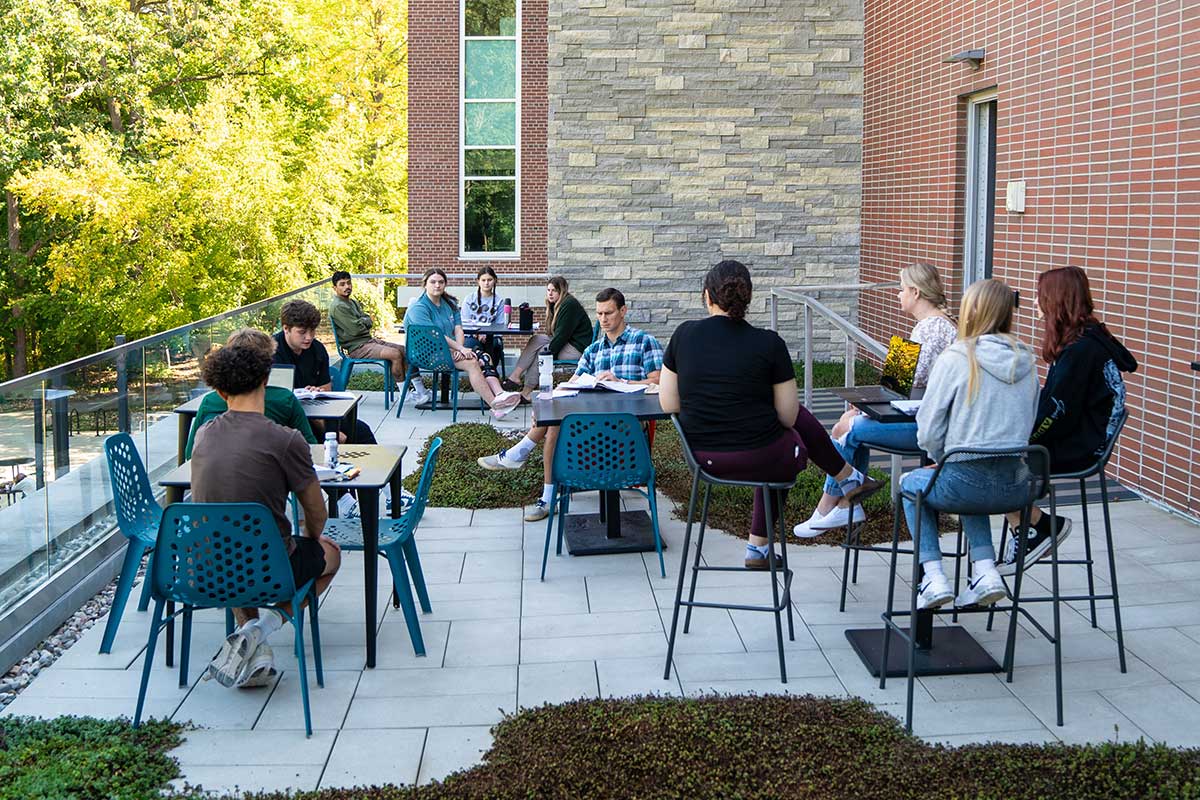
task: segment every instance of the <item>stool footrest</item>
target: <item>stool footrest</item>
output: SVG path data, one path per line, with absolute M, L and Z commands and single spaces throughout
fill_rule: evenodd
M 724 566 L 692 566 L 690 570 L 695 571 L 741 572 L 751 572 L 756 573 L 769 574 L 770 570 L 756 569 L 751 569 L 746 567 Z M 785 570 L 781 568 L 776 570 L 776 573 L 786 572 L 789 580 L 792 574 L 791 568 Z

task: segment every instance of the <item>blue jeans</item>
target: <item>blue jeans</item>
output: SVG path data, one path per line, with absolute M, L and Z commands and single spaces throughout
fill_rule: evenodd
M 845 438 L 845 445 L 833 442 L 846 461 L 865 474 L 868 468 L 871 445 L 885 446 L 891 449 L 904 449 L 919 450 L 916 439 L 917 427 L 916 423 L 883 423 L 865 416 L 855 418 Z M 835 480 L 831 476 L 825 481 L 824 492 L 829 495 L 841 496 L 843 492 Z
M 920 519 L 919 561 L 923 563 L 941 559 L 936 510 L 959 514 L 972 561 L 995 558 L 989 515 L 1017 510 L 1029 501 L 1028 471 L 1022 458 L 1008 458 L 953 462 L 944 466 L 931 493 L 923 499 Z M 925 467 L 909 473 L 901 480 L 902 491 L 911 492 L 926 489 L 934 473 L 934 467 Z M 909 529 L 916 537 L 917 521 L 915 502 L 904 497 L 903 507 Z

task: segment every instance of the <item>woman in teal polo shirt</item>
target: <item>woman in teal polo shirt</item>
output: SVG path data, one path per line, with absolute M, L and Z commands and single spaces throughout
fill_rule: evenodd
M 446 291 L 447 278 L 445 272 L 438 268 L 430 268 L 424 274 L 422 280 L 424 293 L 409 305 L 404 317 L 405 326 L 409 329 L 415 326 L 428 326 L 440 329 L 446 340 L 457 369 L 466 373 L 472 387 L 492 409 L 495 416 L 502 417 L 520 402 L 520 394 L 513 392 L 504 392 L 497 377 L 493 374 L 486 376 L 475 352 L 466 346 L 458 300 Z

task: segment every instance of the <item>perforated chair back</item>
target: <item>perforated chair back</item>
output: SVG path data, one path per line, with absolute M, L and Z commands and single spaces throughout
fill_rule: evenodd
M 292 601 L 297 589 L 286 549 L 273 515 L 264 505 L 256 503 L 176 503 L 166 507 L 160 524 L 155 558 L 152 563 L 153 596 L 197 607 L 266 607 Z
M 1003 514 L 1026 507 L 1048 493 L 1050 484 L 1049 453 L 1045 447 L 1038 444 L 1011 448 L 953 448 L 947 451 L 937 465 L 929 482 L 920 493 L 924 498 L 932 493 L 945 467 L 949 464 L 968 464 L 973 462 L 984 463 L 1005 458 L 1020 458 L 1028 469 L 1027 495 L 1015 509 L 1011 498 L 998 497 L 994 505 L 986 503 L 968 508 L 951 508 L 939 509 L 953 513 L 988 514 Z M 905 491 L 901 495 L 914 500 L 917 493 Z
M 162 512 L 156 500 L 144 465 L 131 436 L 127 433 L 117 433 L 105 440 L 105 450 L 109 471 L 110 482 L 119 526 L 123 534 L 130 538 L 139 538 L 150 544 L 154 542 Z
M 616 490 L 649 483 L 653 475 L 653 467 L 646 438 L 640 423 L 633 414 L 568 414 L 561 423 L 561 430 L 554 453 L 553 482 L 563 487 L 594 490 Z
M 330 321 L 330 325 L 334 338 L 336 351 L 341 358 L 345 359 L 349 359 L 350 357 L 341 344 L 336 324 L 334 324 L 331 317 Z
M 415 530 L 421 519 L 425 509 L 432 480 L 436 467 L 440 448 L 443 442 L 441 438 L 437 436 L 432 442 L 427 453 L 423 466 L 417 489 L 412 503 L 403 516 L 410 530 Z
M 410 364 L 422 370 L 453 373 L 455 368 L 448 344 L 441 329 L 431 326 L 414 325 L 406 328 L 406 344 L 407 354 Z

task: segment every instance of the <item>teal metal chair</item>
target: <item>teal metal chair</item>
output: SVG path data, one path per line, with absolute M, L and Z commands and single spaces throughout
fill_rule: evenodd
M 127 433 L 119 433 L 105 439 L 105 450 L 113 498 L 119 528 L 127 540 L 125 554 L 99 652 L 104 655 L 110 653 L 130 593 L 144 554 L 153 549 L 163 511 L 155 498 L 146 470 L 131 436 Z M 150 597 L 149 567 L 138 604 L 138 611 L 147 611 Z
M 214 608 L 265 608 L 291 602 L 292 614 L 283 614 L 294 628 L 294 646 L 298 663 L 307 737 L 312 734 L 303 629 L 304 617 L 303 599 L 309 600 L 315 671 L 318 685 L 324 687 L 315 580 L 296 587 L 286 548 L 271 512 L 259 503 L 174 503 L 163 511 L 150 573 L 151 594 L 155 604 L 145 655 L 133 727 L 140 725 L 158 633 L 175 615 L 182 614 L 182 636 L 178 685 L 187 687 L 193 611 Z M 182 604 L 178 611 L 164 618 L 164 606 L 168 601 Z
M 416 655 L 425 656 L 425 648 L 410 584 L 410 576 L 423 612 L 431 613 L 431 606 L 414 537 L 424 511 L 442 440 L 439 436 L 433 440 L 427 453 L 416 493 L 411 504 L 398 519 L 380 519 L 378 550 L 387 558 L 393 581 L 394 596 L 402 610 Z M 345 551 L 363 550 L 363 539 L 361 519 L 328 519 L 323 534 L 334 541 Z
M 333 389 L 337 391 L 344 391 L 352 374 L 354 366 L 358 364 L 370 364 L 382 366 L 384 378 L 385 410 L 391 406 L 395 393 L 394 381 L 392 375 L 390 362 L 385 359 L 355 358 L 350 357 L 341 344 L 337 331 L 336 326 L 331 324 L 335 341 L 335 347 L 340 359 L 337 370 L 331 373 Z
M 413 325 L 406 328 L 406 348 L 410 374 L 406 376 L 397 407 L 396 415 L 398 419 L 403 409 L 411 379 L 419 377 L 422 372 L 428 372 L 434 376 L 430 410 L 437 411 L 438 377 L 442 375 L 448 375 L 451 395 L 452 422 L 457 422 L 459 383 L 460 371 L 455 367 L 452 355 L 442 329 L 432 326 Z M 481 411 L 486 411 L 486 405 L 481 398 L 480 403 Z
M 551 537 L 558 510 L 556 555 L 562 554 L 563 533 L 571 493 L 575 491 L 614 491 L 633 489 L 647 497 L 661 573 L 665 578 L 665 568 L 658 520 L 655 487 L 655 473 L 646 436 L 641 424 L 633 414 L 602 414 L 580 413 L 566 415 L 561 424 L 561 429 L 554 451 L 552 470 L 553 491 L 549 508 L 541 574 L 544 581 Z

